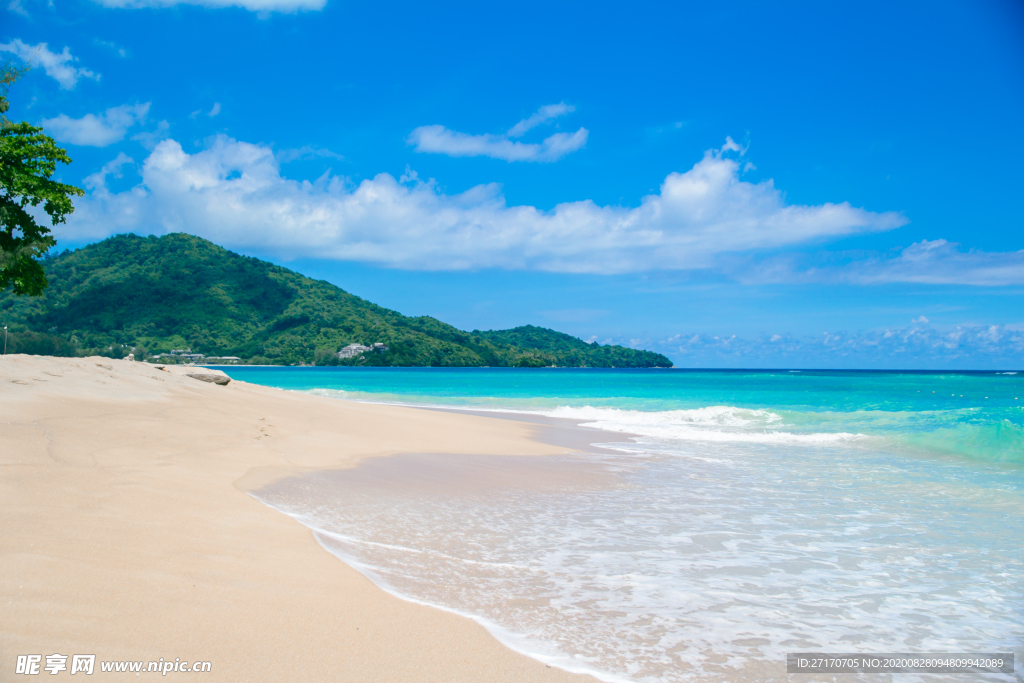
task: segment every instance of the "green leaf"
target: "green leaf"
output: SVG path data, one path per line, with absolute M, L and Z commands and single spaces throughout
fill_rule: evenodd
M 41 129 L 26 122 L 12 123 L 4 118 L 0 124 L 0 290 L 12 286 L 16 295 L 40 295 L 47 286 L 47 278 L 39 259 L 56 244 L 48 226 L 38 224 L 31 210 L 40 207 L 53 225 L 63 223 L 74 210 L 72 197 L 85 195 L 81 189 L 52 179 L 58 163 L 70 164 L 71 160 L 64 149 L 59 147 L 53 139 L 43 134 Z M 0 97 L 0 113 L 7 110 L 6 88 L 20 73 L 7 65 L 0 81 L 4 95 Z

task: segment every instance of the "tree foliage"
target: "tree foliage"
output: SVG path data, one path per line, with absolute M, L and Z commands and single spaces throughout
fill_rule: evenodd
M 7 120 L 5 113 L 8 109 L 7 88 L 24 72 L 7 65 L 3 71 L 0 101 L 0 172 L 0 288 L 11 286 L 16 295 L 40 295 L 47 286 L 47 278 L 39 259 L 57 244 L 48 227 L 37 223 L 30 209 L 41 206 L 53 226 L 62 223 L 75 210 L 71 198 L 85 193 L 79 188 L 53 180 L 58 163 L 70 164 L 71 160 L 64 149 L 60 148 L 52 138 L 43 134 L 42 129 L 26 122 L 14 123 Z
M 659 354 L 620 347 L 591 344 L 552 330 L 531 326 L 496 332 L 466 332 L 428 316 L 408 317 L 370 302 L 326 282 L 314 280 L 273 264 L 235 254 L 205 240 L 184 234 L 172 234 L 160 238 L 120 235 L 82 249 L 43 259 L 51 287 L 39 298 L 18 298 L 9 290 L 0 295 L 0 319 L 19 335 L 32 330 L 35 346 L 68 349 L 51 336 L 72 345 L 76 354 L 96 353 L 119 357 L 145 346 L 152 354 L 185 348 L 211 356 L 237 356 L 252 363 L 382 366 L 469 366 L 670 367 L 671 361 Z M 370 346 L 379 341 L 389 350 L 368 352 L 351 359 L 338 359 L 336 352 L 352 342 Z

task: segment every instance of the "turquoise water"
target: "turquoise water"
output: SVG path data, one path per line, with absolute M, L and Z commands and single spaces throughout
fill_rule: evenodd
M 628 441 L 605 444 L 613 453 L 564 455 L 541 459 L 406 456 L 370 461 L 356 470 L 305 477 L 256 497 L 311 527 L 323 546 L 396 595 L 475 618 L 508 646 L 556 666 L 613 681 L 787 680 L 783 664 L 787 652 L 1007 652 L 1024 653 L 1024 374 L 976 373 L 618 371 L 586 370 L 252 368 L 225 368 L 236 379 L 350 400 L 538 414 L 632 435 Z M 957 681 L 964 675 L 901 675 L 888 680 Z M 972 680 L 1021 681 L 1019 675 L 971 675 Z
M 890 439 L 890 447 L 963 457 L 983 462 L 1024 463 L 1024 373 L 919 373 L 807 371 L 698 371 L 670 370 L 488 369 L 392 368 L 386 369 L 224 367 L 236 379 L 288 389 L 310 391 L 359 400 L 486 409 L 557 412 L 562 417 L 599 418 L 601 408 L 642 413 L 647 415 L 617 416 L 636 427 L 636 418 L 651 425 L 660 421 L 666 429 L 694 425 L 676 412 L 718 407 L 770 413 L 769 420 L 758 426 L 756 416 L 747 414 L 762 431 L 803 435 L 851 433 Z

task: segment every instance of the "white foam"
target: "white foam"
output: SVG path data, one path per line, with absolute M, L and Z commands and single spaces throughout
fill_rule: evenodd
M 442 602 L 431 602 L 420 599 L 413 594 L 396 589 L 387 579 L 387 570 L 366 561 L 361 554 L 346 549 L 355 546 L 385 548 L 415 555 L 431 555 L 429 551 L 403 546 L 370 542 L 348 535 L 336 533 L 318 526 L 317 518 L 324 514 L 322 509 L 319 516 L 294 512 L 294 508 L 271 505 L 314 531 L 314 536 L 323 548 L 362 573 L 378 586 L 390 594 L 403 600 L 453 613 L 476 622 L 482 626 L 498 640 L 513 650 L 549 665 L 573 673 L 591 676 L 606 683 L 635 683 L 630 679 L 581 663 L 578 659 L 555 648 L 539 647 L 536 640 L 507 628 L 500 623 L 475 612 L 460 610 Z M 532 567 L 502 563 L 476 562 L 433 552 L 433 556 L 469 565 L 492 566 L 529 572 Z M 270 504 L 258 496 L 253 496 L 262 502 Z
M 658 411 L 643 411 L 587 406 L 582 407 L 563 406 L 542 412 L 546 416 L 581 420 L 584 426 L 610 431 L 674 440 L 733 443 L 828 445 L 865 439 L 866 435 L 843 432 L 820 432 L 804 433 L 780 430 L 782 419 L 778 414 L 768 410 L 739 408 L 730 406 L 712 406 L 688 410 Z
M 315 388 L 304 393 L 309 393 L 315 395 L 336 398 L 348 398 L 351 396 L 350 392 L 339 389 Z
M 723 677 L 715 661 L 724 655 L 733 668 L 764 661 L 779 664 L 787 651 L 1003 651 L 1019 647 L 1024 618 L 1024 553 L 1015 540 L 1024 535 L 1024 497 L 1019 490 L 991 490 L 971 480 L 972 472 L 952 463 L 916 471 L 916 463 L 844 449 L 796 446 L 767 449 L 748 443 L 691 443 L 675 457 L 638 460 L 624 456 L 592 456 L 615 474 L 617 485 L 601 488 L 447 494 L 304 483 L 293 498 L 267 501 L 312 528 L 324 546 L 395 595 L 474 618 L 510 647 L 554 666 L 593 674 L 606 681 L 694 681 Z M 676 422 L 729 423 L 771 420 L 768 415 L 711 410 L 676 417 Z M 440 470 L 441 480 L 459 475 L 457 469 Z
M 308 392 L 323 396 L 356 400 L 368 403 L 412 407 L 530 415 L 577 420 L 584 426 L 602 430 L 671 440 L 734 443 L 812 445 L 830 445 L 855 442 L 868 438 L 865 434 L 845 432 L 804 432 L 784 430 L 781 416 L 769 410 L 718 405 L 686 410 L 656 411 L 645 411 L 589 406 L 573 406 L 565 405 L 550 409 L 518 409 L 507 407 L 491 407 L 476 405 L 455 405 L 431 402 L 421 403 L 394 400 L 390 401 L 357 397 L 343 390 L 325 389 L 313 389 Z

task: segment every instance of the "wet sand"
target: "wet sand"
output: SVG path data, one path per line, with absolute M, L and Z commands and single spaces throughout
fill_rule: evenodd
M 0 537 L 0 680 L 12 679 L 17 654 L 95 654 L 98 661 L 200 660 L 213 662 L 207 681 L 590 681 L 510 651 L 469 619 L 394 598 L 328 553 L 305 527 L 248 494 L 281 478 L 317 471 L 351 468 L 367 458 L 407 453 L 538 456 L 565 453 L 564 437 L 552 438 L 553 427 L 494 417 L 347 402 L 236 382 L 221 386 L 185 376 L 202 368 L 167 368 L 102 358 L 66 359 L 11 355 L 0 358 L 0 501 L 3 522 Z M 136 674 L 100 674 L 104 679 L 136 678 Z

